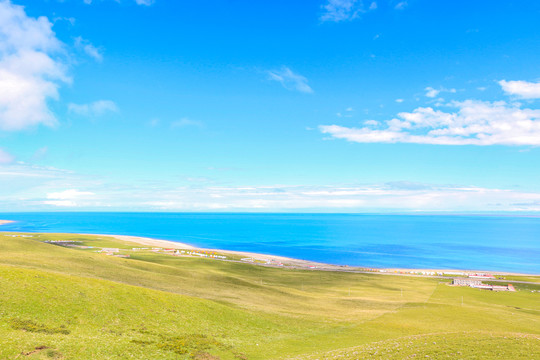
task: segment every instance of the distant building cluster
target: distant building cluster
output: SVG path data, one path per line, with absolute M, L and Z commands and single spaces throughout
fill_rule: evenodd
M 214 252 L 204 251 L 194 251 L 176 250 L 174 254 L 178 256 L 183 255 L 187 255 L 203 257 L 209 258 L 222 259 L 227 259 L 227 257 L 222 255 L 218 255 L 218 254 Z M 173 250 L 175 249 L 170 249 Z
M 113 255 L 119 252 L 119 249 L 117 248 L 102 248 L 101 251 L 101 253 L 105 253 L 105 255 Z
M 48 240 L 44 242 L 46 243 L 67 247 L 86 249 L 94 248 L 93 246 L 79 245 L 82 242 L 78 241 L 60 240 Z
M 481 280 L 474 278 L 454 278 L 452 284 L 456 286 L 466 286 L 480 289 L 496 291 L 516 291 L 512 284 L 502 285 L 483 284 Z
M 257 263 L 269 265 L 278 266 L 283 266 L 285 265 L 281 262 L 273 259 L 268 260 L 264 259 L 258 259 L 251 257 L 247 258 L 242 258 L 241 261 L 246 262 Z

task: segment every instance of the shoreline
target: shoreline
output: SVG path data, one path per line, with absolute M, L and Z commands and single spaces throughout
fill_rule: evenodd
M 337 265 L 280 256 L 240 251 L 206 248 L 198 247 L 184 243 L 167 240 L 153 239 L 153 238 L 123 235 L 91 234 L 80 234 L 83 235 L 102 236 L 111 237 L 119 240 L 137 243 L 137 244 L 177 249 L 190 250 L 209 251 L 227 254 L 251 257 L 258 260 L 269 261 L 279 261 L 292 266 L 315 270 L 336 271 L 348 271 L 352 272 L 364 270 L 367 268 L 375 270 L 368 273 L 395 275 L 414 275 L 407 273 L 412 272 L 416 273 L 429 272 L 451 274 L 451 273 L 474 274 L 487 273 L 497 275 L 524 276 L 540 276 L 540 274 L 530 274 L 500 271 L 495 271 L 463 269 L 430 269 L 424 268 L 420 269 L 412 268 L 384 268 L 368 267 L 345 265 Z M 404 274 L 399 272 L 409 272 Z
M 125 235 L 90 234 L 80 234 L 83 235 L 100 236 L 111 237 L 122 241 L 133 242 L 138 244 L 159 247 L 163 247 L 186 250 L 193 250 L 211 252 L 256 258 L 257 260 L 272 261 L 278 261 L 285 262 L 294 266 L 315 266 L 320 269 L 323 267 L 332 269 L 355 268 L 355 267 L 335 265 L 315 262 L 314 261 L 291 258 L 277 255 L 272 255 L 257 253 L 241 251 L 208 248 L 198 247 L 184 243 L 167 240 L 163 240 L 151 238 Z
M 83 235 L 108 237 L 122 241 L 135 243 L 141 245 L 186 250 L 207 251 L 252 258 L 256 260 L 268 262 L 267 264 L 263 264 L 254 262 L 241 262 L 264 266 L 294 268 L 299 268 L 309 270 L 338 271 L 345 272 L 361 272 L 386 275 L 402 275 L 433 276 L 437 277 L 437 273 L 441 273 L 448 276 L 452 274 L 458 275 L 479 274 L 507 275 L 514 276 L 540 276 L 540 274 L 508 272 L 504 271 L 481 270 L 465 269 L 439 269 L 417 268 L 381 268 L 364 266 L 338 265 L 307 260 L 286 257 L 277 255 L 273 255 L 241 251 L 217 249 L 198 247 L 185 243 L 139 236 L 106 234 L 70 233 L 73 235 Z M 6 224 L 13 223 L 16 221 L 8 220 L 0 220 L 0 226 Z M 270 263 L 282 262 L 283 266 L 278 266 Z M 9 232 L 0 229 L 0 233 Z M 32 232 L 23 232 L 30 234 Z

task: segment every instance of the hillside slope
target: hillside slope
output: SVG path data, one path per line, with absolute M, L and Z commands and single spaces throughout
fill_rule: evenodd
M 371 358 L 403 358 L 429 355 L 433 358 L 498 358 L 507 353 L 524 358 L 540 357 L 540 294 L 534 286 L 514 293 L 500 293 L 448 286 L 448 282 L 439 279 L 283 269 L 200 258 L 183 257 L 129 250 L 138 245 L 103 237 L 60 234 L 36 234 L 30 237 L 13 237 L 3 233 L 0 237 L 0 359 L 186 359 Z M 45 243 L 46 240 L 71 240 L 94 248 L 71 248 Z M 96 252 L 101 247 L 118 247 L 131 258 L 119 258 Z

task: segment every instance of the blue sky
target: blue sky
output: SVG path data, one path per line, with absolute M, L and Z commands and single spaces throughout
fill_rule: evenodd
M 0 0 L 0 211 L 91 210 L 176 211 L 472 212 L 540 211 L 540 35 L 539 31 L 540 5 L 539 1 L 403 1 L 319 0 L 294 2 L 129 0 Z

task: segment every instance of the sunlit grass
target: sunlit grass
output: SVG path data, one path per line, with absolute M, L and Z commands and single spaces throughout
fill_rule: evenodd
M 140 246 L 101 237 L 74 235 L 37 235 L 31 238 L 0 236 L 0 358 L 10 359 L 25 353 L 25 358 L 90 359 L 186 359 L 190 358 L 267 359 L 308 356 L 312 353 L 322 357 L 343 356 L 354 358 L 356 352 L 367 358 L 400 358 L 398 348 L 407 345 L 411 354 L 448 356 L 452 349 L 479 343 L 476 349 L 464 354 L 481 358 L 495 358 L 504 352 L 496 344 L 506 344 L 503 348 L 539 355 L 540 313 L 540 293 L 525 290 L 514 293 L 501 293 L 449 286 L 447 280 L 411 277 L 270 268 L 232 262 L 130 251 L 131 258 L 125 259 L 107 256 L 92 249 L 72 249 L 44 243 L 47 239 L 76 240 L 92 246 L 130 249 Z M 422 340 L 434 346 L 422 347 Z

